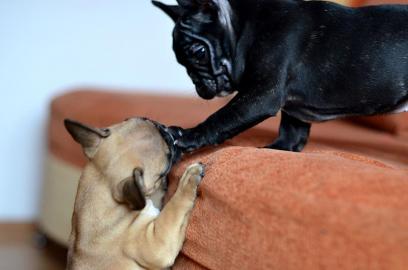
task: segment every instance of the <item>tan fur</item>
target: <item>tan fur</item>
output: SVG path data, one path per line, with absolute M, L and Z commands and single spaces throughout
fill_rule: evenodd
M 195 201 L 197 188 L 202 178 L 203 168 L 200 164 L 192 164 L 186 171 L 180 180 L 177 191 L 159 214 L 164 193 L 163 183 L 155 187 L 152 195 L 146 198 L 146 207 L 140 211 L 134 211 L 125 203 L 126 199 L 122 191 L 124 181 L 131 178 L 135 167 L 143 170 L 143 183 L 147 191 L 151 190 L 160 176 L 166 169 L 169 163 L 167 156 L 169 149 L 158 131 L 150 121 L 134 118 L 109 128 L 111 134 L 104 138 L 100 136 L 91 136 L 74 125 L 70 132 L 78 142 L 83 145 L 84 151 L 90 160 L 83 172 L 79 182 L 73 217 L 68 259 L 68 270 L 75 270 L 95 269 L 99 270 L 164 269 L 172 266 L 176 257 L 181 249 L 185 236 L 186 225 Z

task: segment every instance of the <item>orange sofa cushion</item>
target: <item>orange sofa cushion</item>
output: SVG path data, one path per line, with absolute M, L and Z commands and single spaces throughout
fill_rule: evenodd
M 375 161 L 347 153 L 333 152 L 308 152 L 300 154 L 244 147 L 229 147 L 214 153 L 208 152 L 188 158 L 173 173 L 172 179 L 179 179 L 186 165 L 199 160 L 207 164 L 206 175 L 200 189 L 200 196 L 192 215 L 187 233 L 187 238 L 182 253 L 173 269 L 310 269 L 406 269 L 408 262 L 408 171 L 396 169 Z M 173 182 L 172 191 L 176 187 Z
M 218 147 L 209 147 L 186 157 L 170 173 L 170 191 L 174 190 L 184 168 L 193 161 L 202 161 L 207 165 L 205 178 L 200 188 L 201 194 L 193 211 L 185 244 L 173 269 L 381 269 L 405 269 L 408 261 L 408 140 L 401 135 L 387 133 L 357 125 L 349 121 L 335 121 L 313 125 L 310 142 L 303 153 L 294 153 L 254 148 L 271 142 L 277 135 L 279 121 L 279 116 L 266 121 Z M 205 101 L 194 98 L 184 98 L 86 90 L 68 93 L 55 99 L 52 104 L 49 131 L 49 149 L 55 156 L 76 166 L 83 166 L 85 162 L 80 149 L 64 130 L 63 118 L 72 118 L 98 126 L 106 126 L 135 115 L 148 117 L 168 125 L 194 126 L 225 104 L 226 100 Z
M 382 115 L 377 116 L 365 117 L 356 117 L 352 120 L 359 124 L 365 125 L 368 127 L 370 127 L 384 131 L 394 134 L 397 134 L 408 138 L 408 113 L 402 113 L 398 114 Z
M 104 91 L 100 89 L 85 89 L 76 91 L 72 91 L 55 98 L 51 104 L 50 111 L 48 144 L 51 152 L 78 166 L 83 166 L 86 161 L 82 154 L 78 145 L 74 142 L 66 131 L 62 122 L 64 118 L 71 118 L 100 127 L 114 124 L 132 116 L 145 116 L 167 125 L 179 125 L 186 128 L 194 126 L 203 121 L 211 114 L 227 103 L 227 98 L 208 101 L 197 98 L 160 95 L 138 94 L 120 91 Z M 334 150 L 359 154 L 376 160 L 383 161 L 398 167 L 407 167 L 408 161 L 408 147 L 407 138 L 397 135 L 392 135 L 382 132 L 375 131 L 348 121 L 332 121 L 330 122 L 314 124 L 311 131 L 311 137 L 305 151 Z M 226 142 L 225 145 L 263 146 L 270 143 L 276 138 L 280 121 L 279 116 L 265 121 L 257 126 Z

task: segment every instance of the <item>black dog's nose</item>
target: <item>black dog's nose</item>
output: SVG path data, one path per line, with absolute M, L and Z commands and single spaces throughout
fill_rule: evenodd
M 196 90 L 199 96 L 204 99 L 207 100 L 213 99 L 215 96 L 215 94 L 208 92 L 205 86 L 196 86 Z

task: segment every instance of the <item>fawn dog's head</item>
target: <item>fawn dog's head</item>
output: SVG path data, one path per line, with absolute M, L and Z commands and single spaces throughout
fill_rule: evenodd
M 89 160 L 88 166 L 94 166 L 93 171 L 98 173 L 95 181 L 103 181 L 100 184 L 106 185 L 111 190 L 113 198 L 119 203 L 127 203 L 132 209 L 137 210 L 143 209 L 146 203 L 146 199 L 158 193 L 163 194 L 167 185 L 166 180 L 166 176 L 171 166 L 172 158 L 171 152 L 156 123 L 143 118 L 131 118 L 119 124 L 114 125 L 107 128 L 94 128 L 72 120 L 65 120 L 65 127 L 74 139 L 81 145 L 86 156 Z

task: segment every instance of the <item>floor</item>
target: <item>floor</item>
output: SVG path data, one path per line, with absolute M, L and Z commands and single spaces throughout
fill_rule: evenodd
M 0 270 L 65 270 L 65 265 L 66 251 L 60 246 L 54 243 L 48 242 L 37 232 L 36 227 L 32 224 L 0 224 Z

